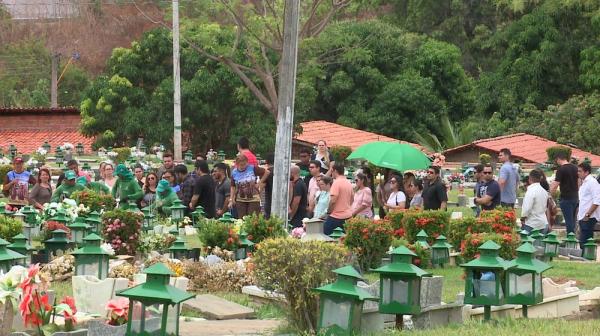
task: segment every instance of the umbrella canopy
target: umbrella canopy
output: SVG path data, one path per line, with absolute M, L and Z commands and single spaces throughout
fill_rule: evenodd
M 410 145 L 406 144 L 379 141 L 366 144 L 357 148 L 347 159 L 361 159 L 366 160 L 375 165 L 380 167 L 389 168 L 397 171 L 416 170 L 426 169 L 431 165 L 431 161 L 424 153 Z

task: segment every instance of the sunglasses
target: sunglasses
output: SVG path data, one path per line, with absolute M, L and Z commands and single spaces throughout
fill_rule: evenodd
M 487 175 L 491 175 L 493 173 L 491 172 L 485 172 L 484 170 L 483 174 Z
M 151 177 L 146 178 L 150 180 L 154 180 L 157 178 Z
M 435 174 L 435 171 L 427 171 L 428 174 Z

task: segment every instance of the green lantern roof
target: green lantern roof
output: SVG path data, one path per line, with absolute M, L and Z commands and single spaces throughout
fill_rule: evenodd
M 68 222 L 69 220 L 69 218 L 67 218 L 65 212 L 61 210 L 58 210 L 56 214 L 56 215 L 51 218 L 50 219 L 54 221 L 63 222 Z
M 180 237 L 178 237 L 174 242 L 170 248 L 169 246 L 169 249 L 170 251 L 183 250 L 187 251 L 188 250 L 185 246 L 185 241 Z
M 416 237 L 419 238 L 425 238 L 425 239 L 429 237 L 425 231 L 424 230 L 420 230 L 417 234 Z
M 361 275 L 351 266 L 345 266 L 332 271 L 338 275 L 337 280 L 333 283 L 314 289 L 314 291 L 325 293 L 335 294 L 352 297 L 352 298 L 360 300 L 378 300 L 378 298 L 372 295 L 367 291 L 357 286 L 356 287 L 356 282 L 363 279 Z
M 177 225 L 173 225 L 171 229 L 167 232 L 170 234 L 175 236 L 179 236 L 179 230 Z
M 87 222 L 93 222 L 97 223 L 101 222 L 100 214 L 98 212 L 94 211 L 90 212 L 92 213 L 89 213 L 86 219 Z
M 218 220 L 222 222 L 226 222 L 233 223 L 235 220 L 230 216 L 232 215 L 228 212 L 225 212 L 220 219 Z
M 532 271 L 537 273 L 541 273 L 551 268 L 551 266 L 535 258 L 536 249 L 531 243 L 527 242 L 520 246 L 517 250 L 517 258 L 511 261 L 507 261 L 507 265 L 509 269 L 514 267 L 519 270 Z
M 329 236 L 330 238 L 334 239 L 338 239 L 344 236 L 345 235 L 343 229 L 340 227 L 336 227 L 333 231 Z
M 175 201 L 174 199 L 172 206 L 168 208 L 170 208 L 172 210 L 180 209 L 184 210 L 188 208 L 182 204 L 181 200 L 177 199 Z
M 67 232 L 59 229 L 60 230 L 56 230 L 52 231 L 52 237 L 44 242 L 51 242 L 51 243 L 55 242 L 66 243 L 70 243 L 70 241 L 67 237 Z
M 247 235 L 245 232 L 241 232 L 239 236 L 239 246 L 245 247 L 249 247 L 255 245 L 253 242 L 248 239 L 247 240 Z
M 86 229 L 88 228 L 88 224 L 86 223 L 84 218 L 80 217 L 77 217 L 74 222 L 68 225 L 69 228 L 71 229 L 76 228 L 76 229 L 80 228 L 82 229 Z
M 469 262 L 464 264 L 459 265 L 462 267 L 469 268 L 494 269 L 498 269 L 507 270 L 507 262 L 502 258 L 498 256 L 500 246 L 494 242 L 490 240 L 488 240 L 478 248 L 480 252 L 480 257 Z
M 431 276 L 432 274 L 427 272 L 416 266 L 412 264 L 412 258 L 416 256 L 416 254 L 404 246 L 400 246 L 391 252 L 392 258 L 392 262 L 388 264 L 371 271 L 378 273 L 399 274 L 420 277 L 427 276 Z
M 94 233 L 91 233 L 83 238 L 84 242 L 84 246 L 71 253 L 74 255 L 90 254 L 95 255 L 109 255 L 105 250 L 101 248 L 98 242 L 102 240 L 101 237 Z
M 595 246 L 596 244 L 595 239 L 593 238 L 589 238 L 584 245 L 585 246 Z
M 26 215 L 30 215 L 38 213 L 33 209 L 33 207 L 28 205 L 26 206 L 25 206 L 21 209 L 21 213 L 22 213 Z
M 561 243 L 558 241 L 556 232 L 552 231 L 553 232 L 548 233 L 545 239 L 542 240 L 544 243 L 557 244 L 557 245 Z
M 17 235 L 13 237 L 13 243 L 6 246 L 10 249 L 15 249 L 13 248 L 28 250 L 34 250 L 34 249 L 28 242 L 28 241 L 27 237 L 20 233 L 20 234 Z
M 570 242 L 577 243 L 579 242 L 576 237 L 575 234 L 576 233 L 571 232 L 567 234 L 567 239 L 566 237 L 565 242 Z
M 529 232 L 528 231 L 523 229 L 523 230 L 520 231 L 519 234 L 521 238 L 523 238 L 529 236 Z
M 0 239 L 0 261 L 11 260 L 25 258 L 25 256 L 21 254 L 7 248 L 7 247 L 10 243 L 5 240 L 1 238 Z
M 435 248 L 451 248 L 452 246 L 451 244 L 447 243 L 447 239 L 445 236 L 441 235 L 437 237 L 435 242 L 432 247 Z
M 168 279 L 173 273 L 162 263 L 158 263 L 146 269 L 143 273 L 147 274 L 147 281 L 144 283 L 131 288 L 120 291 L 116 295 L 148 303 L 155 302 L 159 303 L 176 304 L 191 299 L 197 295 L 188 293 L 168 284 Z
M 539 239 L 540 239 L 544 236 L 540 231 L 539 229 L 535 229 L 533 230 L 532 231 L 530 237 L 536 240 Z

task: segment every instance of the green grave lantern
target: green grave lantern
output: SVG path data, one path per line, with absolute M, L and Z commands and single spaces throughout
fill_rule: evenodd
M 129 298 L 129 311 L 127 325 L 126 335 L 131 336 L 135 336 L 158 335 L 162 336 L 173 335 L 179 335 L 179 323 L 180 307 L 181 303 L 194 297 L 196 294 L 191 294 L 169 285 L 170 276 L 175 275 L 162 263 L 158 263 L 143 271 L 147 276 L 146 282 L 131 288 L 119 292 L 115 295 Z M 172 315 L 172 320 L 169 315 L 169 309 L 175 309 L 176 314 Z M 136 302 L 141 304 L 141 310 L 136 306 Z M 134 316 L 134 310 L 137 316 Z
M 192 151 L 188 149 L 185 153 L 184 155 L 184 159 L 187 164 L 191 164 L 193 161 L 193 155 Z
M 422 248 L 427 249 L 431 248 L 427 241 L 428 237 L 429 237 L 425 231 L 423 230 L 422 230 L 418 232 L 416 236 L 416 244 L 419 244 Z
M 531 243 L 526 242 L 517 249 L 517 259 L 508 262 L 508 269 L 506 273 L 508 284 L 508 290 L 505 302 L 511 304 L 519 304 L 523 306 L 523 316 L 527 318 L 527 306 L 537 304 L 543 301 L 542 273 L 552 267 L 535 258 L 536 249 Z
M 179 237 L 179 230 L 177 225 L 174 225 L 170 227 L 172 228 L 167 232 L 171 235 L 176 236 L 174 237 Z
M 30 265 L 31 261 L 31 256 L 35 250 L 28 242 L 28 238 L 22 234 L 18 234 L 12 238 L 13 243 L 7 246 L 11 250 L 25 256 L 25 263 Z
M 45 153 L 49 153 L 51 148 L 51 145 L 47 142 L 49 141 L 45 141 L 41 147 L 47 152 Z
M 230 223 L 234 223 L 235 221 L 232 217 L 230 213 L 229 212 L 225 212 L 218 220 L 222 222 Z
M 48 252 L 48 255 L 61 256 L 69 249 L 71 245 L 71 241 L 67 237 L 67 232 L 61 229 L 52 231 L 52 237 L 44 242 L 45 247 Z
M 344 236 L 346 235 L 341 227 L 336 227 L 333 231 L 329 236 L 329 237 L 338 241 Z
M 50 220 L 58 222 L 62 224 L 67 225 L 67 224 L 70 220 L 66 215 L 66 214 L 63 209 L 59 209 L 56 213 L 55 216 L 51 217 Z
M 219 150 L 217 156 L 219 162 L 223 162 L 225 159 L 225 152 L 223 150 Z
M 583 257 L 588 260 L 596 260 L 597 251 L 597 247 L 594 238 L 589 238 L 585 244 L 584 243 L 583 253 Z
M 13 213 L 13 217 L 18 221 L 23 224 L 27 221 L 25 221 L 26 215 L 24 214 L 20 211 L 17 211 Z
M 193 227 L 197 228 L 201 226 L 200 225 L 201 220 L 205 218 L 205 214 L 204 210 L 202 206 L 198 205 L 195 209 L 191 214 L 193 223 Z
M 556 232 L 550 232 L 550 234 L 549 232 L 544 240 L 543 238 L 544 248 L 544 256 L 550 258 L 550 260 L 558 255 L 558 248 L 560 244 L 560 242 L 558 241 Z
M 87 233 L 88 229 L 89 228 L 87 223 L 85 222 L 85 218 L 79 217 L 77 217 L 75 221 L 69 225 L 68 226 L 69 230 L 70 229 L 72 241 L 78 246 L 81 246 Z
M 532 240 L 528 231 L 523 229 L 519 233 L 521 242 L 529 242 L 533 244 L 533 238 Z
M 101 248 L 102 238 L 93 232 L 83 238 L 83 246 L 72 253 L 75 258 L 75 275 L 91 275 L 96 277 L 101 280 L 102 280 L 108 277 L 109 263 L 109 254 Z
M 57 147 L 55 154 L 55 162 L 59 167 L 63 164 L 64 160 L 64 156 L 62 150 L 61 151 L 60 147 Z
M 539 229 L 533 229 L 530 236 L 534 241 L 533 244 L 536 247 L 541 247 L 542 245 L 542 240 L 544 237 L 544 236 L 540 231 Z
M 13 212 L 6 210 L 6 203 L 4 202 L 0 202 L 0 215 L 9 216 L 13 215 Z
M 182 259 L 188 258 L 189 251 L 185 246 L 185 242 L 182 237 L 177 237 L 177 238 L 171 247 L 169 247 L 170 257 L 173 259 L 184 260 Z
M 239 240 L 238 247 L 236 250 L 235 255 L 236 260 L 242 260 L 247 258 L 249 252 L 251 252 L 254 245 L 254 243 L 247 238 L 247 234 L 245 232 L 241 232 L 239 236 Z
M 140 212 L 140 209 L 138 207 L 136 202 L 132 200 L 129 200 L 127 205 L 127 209 L 125 210 L 132 212 Z
M 139 151 L 144 154 L 147 152 L 147 147 L 143 144 L 139 147 Z
M 314 289 L 316 291 L 320 293 L 320 313 L 317 333 L 327 335 L 352 335 L 360 333 L 361 319 L 364 300 L 371 300 L 376 301 L 377 299 L 365 290 L 356 285 L 358 280 L 363 280 L 360 274 L 351 266 L 346 266 L 332 271 L 337 274 L 337 280 L 333 283 Z
M 100 215 L 97 211 L 94 211 L 90 212 L 85 220 L 86 222 L 89 226 L 91 231 L 93 232 L 100 233 L 101 231 L 101 225 L 102 221 L 101 220 Z
M 76 152 L 78 156 L 82 156 L 84 153 L 84 147 L 82 143 L 80 142 L 74 147 L 76 148 Z
M 37 224 L 37 218 L 36 220 L 37 213 L 36 209 L 35 211 L 32 206 L 27 205 L 23 207 L 20 211 L 21 213 L 25 215 L 25 222 L 29 224 Z
M 13 158 L 15 158 L 17 155 L 17 147 L 13 144 L 12 143 L 9 147 L 9 155 Z
M 353 181 L 354 175 L 354 168 L 352 167 L 348 167 L 346 170 L 346 176 L 348 180 L 349 178 L 349 180 Z
M 575 249 L 579 249 L 579 242 L 576 237 L 575 234 L 576 233 L 571 232 L 567 234 L 567 238 L 564 240 L 565 246 L 565 248 Z
M 5 275 L 9 271 L 11 267 L 15 265 L 20 263 L 24 263 L 26 259 L 26 256 L 7 248 L 10 243 L 0 237 L 0 269 Z
M 447 238 L 442 235 L 437 237 L 435 242 L 432 247 L 432 257 L 431 262 L 433 266 L 440 265 L 438 266 L 442 267 L 449 262 L 450 258 L 450 248 L 453 246 L 447 242 Z
M 379 311 L 380 313 L 396 315 L 396 324 L 398 328 L 402 328 L 403 314 L 412 315 L 419 314 L 421 309 L 420 299 L 421 287 L 421 281 L 423 276 L 430 276 L 432 275 L 412 264 L 412 259 L 417 255 L 404 246 L 400 246 L 391 252 L 391 260 L 390 264 L 378 268 L 372 271 L 380 274 L 380 288 Z
M 181 200 L 177 199 L 176 199 L 170 208 L 171 214 L 171 218 L 175 223 L 179 223 L 183 219 L 185 210 L 186 210 L 186 206 L 182 205 L 182 204 Z
M 507 268 L 507 264 L 505 260 L 498 256 L 500 246 L 490 240 L 479 247 L 480 257 L 460 266 L 466 269 L 466 275 L 464 303 L 484 306 L 484 319 L 488 321 L 491 317 L 491 306 L 504 304 L 506 291 L 505 272 Z
M 149 213 L 144 213 L 144 217 L 143 221 L 142 230 L 146 232 L 152 230 L 154 226 L 155 218 L 156 216 L 151 212 L 147 212 Z

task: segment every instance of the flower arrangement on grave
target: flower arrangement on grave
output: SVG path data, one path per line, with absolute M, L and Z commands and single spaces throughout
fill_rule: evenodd
M 425 211 L 409 210 L 402 215 L 402 226 L 405 231 L 405 237 L 410 243 L 414 243 L 416 240 L 417 233 L 423 230 L 428 234 L 428 242 L 431 246 L 439 235 L 447 235 L 450 220 L 450 213 L 440 210 L 429 210 Z
M 211 247 L 219 247 L 228 250 L 233 251 L 237 248 L 239 240 L 239 235 L 235 232 L 234 225 L 217 220 L 211 219 L 205 222 L 199 229 L 199 237 L 204 247 L 210 248 Z
M 152 257 L 147 259 L 144 263 L 144 267 L 147 268 L 155 264 L 160 263 L 164 264 L 174 273 L 176 277 L 180 277 L 184 276 L 184 267 L 182 262 L 171 259 L 164 256 L 158 256 Z
M 467 234 L 461 244 L 461 255 L 466 263 L 467 262 L 479 257 L 478 247 L 488 240 L 491 240 L 501 246 L 499 255 L 506 260 L 510 260 L 514 258 L 516 254 L 516 250 L 520 243 L 520 237 L 515 233 L 506 233 L 502 234 L 496 233 L 475 233 L 471 234 Z
M 253 242 L 258 243 L 268 238 L 281 237 L 286 235 L 285 231 L 283 221 L 273 215 L 267 219 L 261 214 L 253 214 L 244 217 L 243 222 L 242 229 L 248 235 L 247 238 Z
M 162 254 L 169 252 L 168 248 L 172 245 L 176 238 L 171 235 L 157 234 L 151 231 L 147 233 L 142 233 L 141 237 L 141 241 L 139 247 L 139 251 L 145 254 L 155 251 Z
M 447 181 L 451 183 L 463 183 L 465 182 L 465 178 L 463 174 L 459 173 L 452 173 L 451 175 L 447 176 Z
M 46 156 L 48 152 L 42 147 L 39 147 L 33 154 L 31 158 L 31 160 L 35 161 L 43 165 L 46 161 Z
M 93 211 L 101 213 L 105 211 L 113 210 L 116 205 L 115 199 L 110 195 L 101 194 L 90 189 L 87 189 L 79 191 L 74 192 L 71 196 L 79 205 L 78 211 L 78 215 L 86 215 Z
M 0 215 L 0 238 L 11 241 L 14 236 L 22 232 L 23 223 L 16 219 L 11 216 Z
M 74 221 L 78 216 L 80 211 L 88 213 L 90 211 L 84 207 L 80 208 L 75 200 L 70 198 L 66 198 L 59 202 L 53 202 L 44 204 L 43 210 L 42 214 L 41 219 L 45 221 L 55 216 L 59 210 L 62 210 L 71 221 Z
M 70 229 L 65 225 L 59 222 L 50 220 L 44 223 L 42 228 L 41 235 L 42 241 L 48 240 L 48 239 L 52 238 L 52 231 L 57 230 L 62 230 L 67 232 L 67 238 L 71 239 L 71 234 Z
M 139 268 L 136 266 L 129 263 L 123 263 L 123 264 L 113 267 L 109 272 L 109 277 L 112 278 L 127 278 L 131 283 L 133 280 L 133 278 L 135 274 L 139 273 Z
M 122 254 L 135 255 L 140 243 L 140 235 L 143 219 L 143 214 L 117 209 L 105 212 L 102 216 L 102 220 L 103 224 L 102 233 L 105 241 L 110 244 L 115 251 L 116 254 Z
M 392 228 L 390 222 L 386 220 L 380 220 L 374 221 L 369 219 L 359 218 L 352 218 L 346 221 L 345 228 L 346 235 L 344 241 L 344 245 L 358 257 L 358 262 L 362 270 L 366 270 L 380 266 L 382 257 L 384 256 L 390 245 L 392 237 Z
M 118 326 L 126 324 L 128 320 L 129 304 L 129 299 L 122 297 L 118 297 L 108 301 L 106 305 L 106 309 L 108 314 L 107 324 L 114 326 Z
M 302 225 L 304 226 L 293 228 L 290 234 L 293 238 L 301 239 L 306 233 L 305 230 L 305 224 Z
M 50 304 L 47 290 L 49 286 L 49 281 L 45 279 L 40 273 L 39 264 L 31 265 L 19 286 L 22 291 L 21 300 L 19 304 L 19 311 L 25 327 L 31 327 L 35 329 L 39 336 L 50 334 L 57 331 L 72 331 L 77 322 L 75 318 L 76 311 L 74 298 L 68 296 L 64 297 L 59 303 Z M 56 314 L 61 314 L 64 318 L 64 325 L 60 326 L 54 323 Z
M 13 315 L 18 306 L 19 299 L 22 293 L 20 286 L 20 283 L 27 274 L 27 269 L 21 266 L 13 266 L 6 274 L 0 275 L 0 302 L 2 305 L 2 310 L 0 312 L 4 317 L 6 313 Z M 5 319 L 3 323 L 5 327 L 9 330 L 11 329 L 11 325 L 7 325 L 7 323 L 12 323 L 12 319 Z
M 54 259 L 48 263 L 44 265 L 41 269 L 41 273 L 45 275 L 49 280 L 54 281 L 61 281 L 70 278 L 73 274 L 74 270 L 74 266 L 75 261 L 74 256 L 70 255 L 64 255 Z

